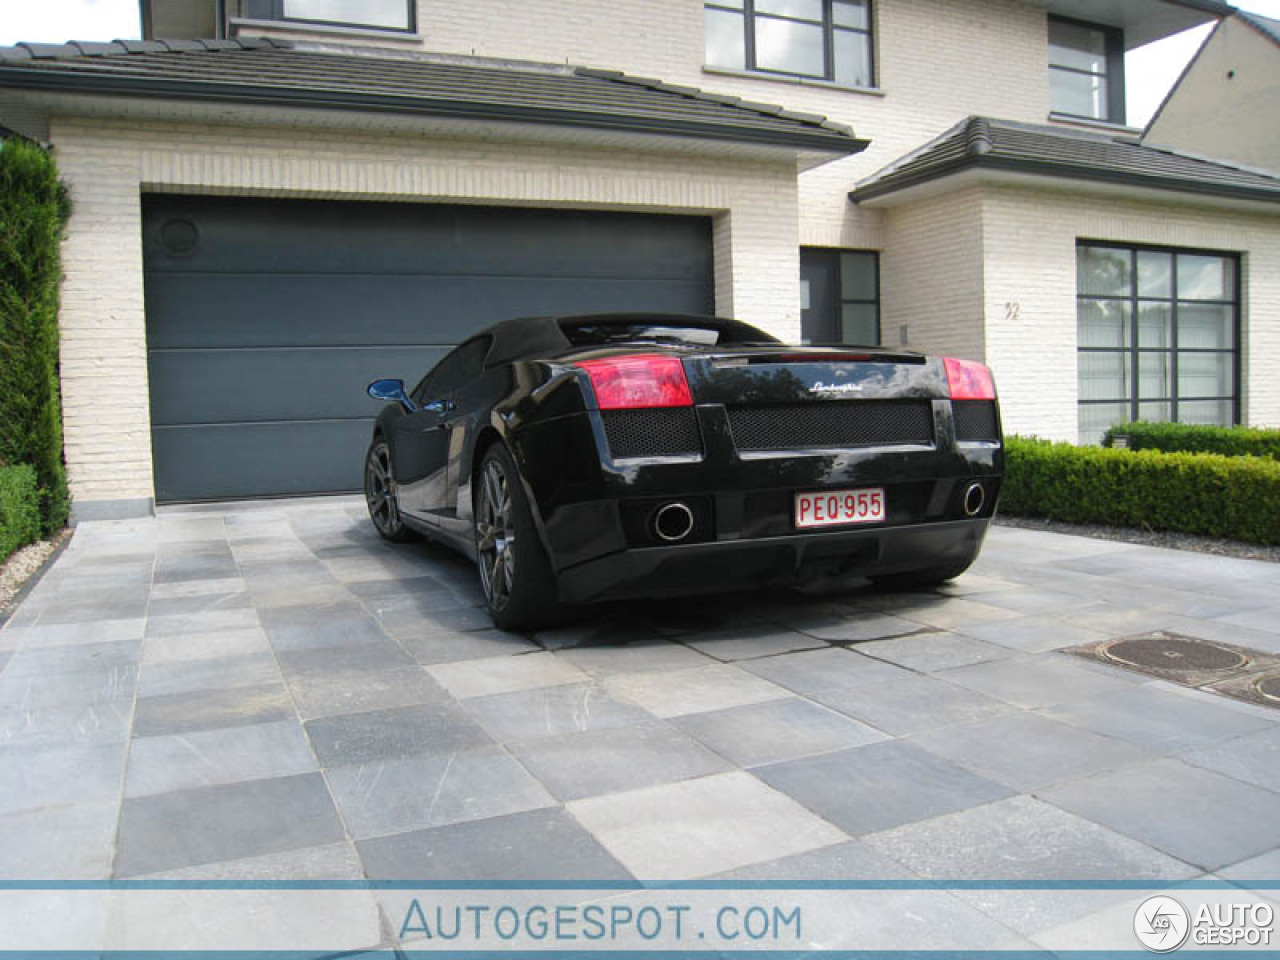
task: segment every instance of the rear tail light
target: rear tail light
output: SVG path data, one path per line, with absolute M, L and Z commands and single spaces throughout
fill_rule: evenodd
M 643 354 L 579 361 L 576 365 L 588 374 L 600 409 L 605 410 L 693 406 L 693 401 L 681 359 L 672 356 Z
M 972 361 L 947 357 L 944 361 L 950 396 L 952 400 L 995 400 L 995 390 L 991 372 L 985 365 Z

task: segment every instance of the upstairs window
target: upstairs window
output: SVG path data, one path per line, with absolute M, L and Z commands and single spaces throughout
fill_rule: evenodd
M 1051 108 L 1053 112 L 1069 116 L 1121 123 L 1125 121 L 1124 64 L 1123 32 L 1118 29 L 1050 16 L 1049 21 Z
M 823 80 L 844 85 L 866 87 L 874 85 L 871 0 L 709 0 L 705 4 L 706 62 L 709 66 Z
M 414 29 L 412 0 L 243 0 L 242 15 L 251 19 L 290 21 L 328 25 L 360 27 L 410 32 Z

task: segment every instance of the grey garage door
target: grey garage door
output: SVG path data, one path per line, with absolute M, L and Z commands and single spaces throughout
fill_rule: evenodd
M 706 218 L 431 205 L 155 196 L 144 201 L 144 246 L 152 431 L 157 500 L 178 501 L 348 491 L 359 489 L 363 454 L 379 404 L 364 395 L 365 384 L 379 377 L 401 377 L 412 384 L 447 348 L 478 328 L 511 316 L 619 310 L 713 311 L 710 224 Z

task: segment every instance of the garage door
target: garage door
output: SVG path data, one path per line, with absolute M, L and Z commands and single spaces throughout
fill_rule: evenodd
M 353 491 L 360 487 L 363 454 L 379 404 L 364 395 L 365 384 L 379 377 L 415 379 L 449 347 L 479 328 L 510 316 L 619 310 L 712 312 L 713 303 L 710 225 L 706 218 L 426 205 L 181 197 L 144 201 L 144 248 L 152 431 L 157 500 L 178 501 Z

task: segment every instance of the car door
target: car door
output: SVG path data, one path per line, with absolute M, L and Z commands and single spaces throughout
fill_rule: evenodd
M 487 422 L 495 398 L 490 381 L 495 372 L 485 370 L 484 363 L 492 342 L 489 336 L 475 338 L 459 347 L 456 372 L 456 385 L 450 395 L 450 411 L 447 427 L 449 432 L 447 485 L 444 505 L 437 518 L 442 528 L 459 536 L 468 536 L 471 520 L 469 509 L 459 512 L 459 485 L 465 481 L 469 466 L 469 454 L 473 447 L 475 433 Z
M 443 358 L 415 391 L 412 399 L 417 409 L 395 419 L 393 445 L 393 470 L 397 485 L 399 506 L 403 512 L 434 523 L 435 516 L 444 504 L 447 491 L 450 398 L 459 357 L 457 349 Z

